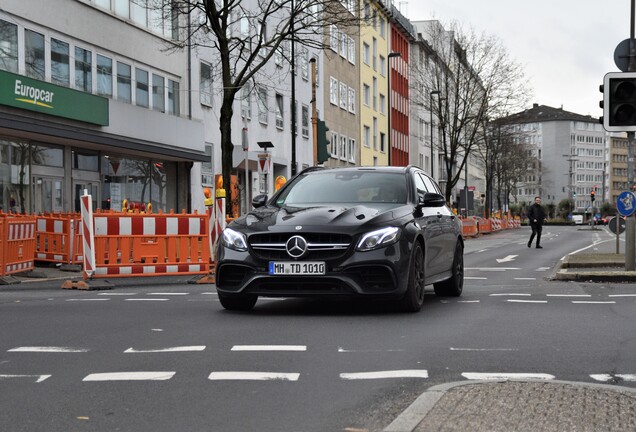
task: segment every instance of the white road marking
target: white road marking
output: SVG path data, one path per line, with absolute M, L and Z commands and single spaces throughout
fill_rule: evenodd
M 531 294 L 527 293 L 493 293 L 488 296 L 531 296 Z
M 74 298 L 70 299 L 66 299 L 67 302 L 79 302 L 88 301 L 86 302 L 95 301 L 108 301 L 112 299 L 108 298 L 93 298 L 85 299 Z
M 636 294 L 616 294 L 614 295 L 609 295 L 607 296 L 611 298 L 624 297 L 636 297 Z
M 546 300 L 524 300 L 508 299 L 507 302 L 520 303 L 527 303 L 542 304 L 546 304 L 549 302 Z
M 547 297 L 555 297 L 574 298 L 587 298 L 591 297 L 591 295 L 583 294 L 547 294 Z
M 489 278 L 483 277 L 466 277 L 465 275 L 464 279 L 467 280 L 486 280 Z
M 519 255 L 509 255 L 504 258 L 495 260 L 499 263 L 505 262 L 509 262 L 514 261 L 514 259 Z
M 294 381 L 298 381 L 300 374 L 298 373 L 286 373 L 264 372 L 212 372 L 207 379 L 212 380 L 251 380 L 264 381 L 271 380 Z
M 532 277 L 530 278 L 514 278 L 514 280 L 526 280 L 533 281 L 537 279 L 533 277 Z
M 616 302 L 614 301 L 572 301 L 573 304 L 616 304 Z
M 555 376 L 549 374 L 535 373 L 462 373 L 463 377 L 469 380 L 491 380 L 524 379 L 554 380 Z
M 96 295 L 101 296 L 133 296 L 139 294 L 137 293 L 114 293 L 110 292 L 110 293 L 105 292 L 103 293 L 99 293 Z
M 340 353 L 372 353 L 393 352 L 404 352 L 407 350 L 403 349 L 395 349 L 373 350 L 363 350 L 347 349 L 340 347 L 338 349 L 339 354 Z
M 340 373 L 340 379 L 352 380 L 375 379 L 405 378 L 428 378 L 428 370 L 394 370 L 392 371 L 380 371 L 372 372 L 350 373 Z
M 218 293 L 214 292 L 205 292 L 201 293 L 201 295 L 218 295 Z
M 632 382 L 636 381 L 636 374 L 612 374 L 614 375 L 606 374 L 593 374 L 589 376 L 594 380 L 599 381 L 606 382 L 612 380 L 614 377 L 619 378 L 624 381 L 627 381 Z
M 165 292 L 163 293 L 147 293 L 147 295 L 154 295 L 173 296 L 185 296 L 190 294 L 186 292 Z
M 479 352 L 498 351 L 519 351 L 519 349 L 513 348 L 458 348 L 450 347 L 451 352 L 452 351 L 474 351 Z
M 170 299 L 164 298 L 127 298 L 129 299 L 125 299 L 125 301 L 167 301 Z
M 0 380 L 5 379 L 27 378 L 35 378 L 37 377 L 36 383 L 40 383 L 47 379 L 51 377 L 53 375 L 0 375 Z
M 86 376 L 82 381 L 90 381 L 94 382 L 103 381 L 152 381 L 169 380 L 174 376 L 176 372 L 116 372 L 114 373 L 97 373 Z
M 461 301 L 457 301 L 457 303 L 480 303 L 480 300 L 459 300 Z
M 88 352 L 90 349 L 78 348 L 43 346 L 24 346 L 10 349 L 6 352 L 28 352 L 51 353 L 77 353 Z
M 137 350 L 131 347 L 123 352 L 125 353 L 156 353 L 179 352 L 187 352 L 204 351 L 207 346 L 178 346 L 176 347 L 172 347 L 159 349 L 143 350 Z
M 304 345 L 236 345 L 231 348 L 231 351 L 306 351 L 307 347 Z
M 520 268 L 516 268 L 500 267 L 502 268 L 496 267 L 484 267 L 482 268 L 465 268 L 465 270 L 469 270 L 488 271 L 499 271 L 516 270 L 520 270 Z
M 550 270 L 550 267 L 540 267 L 535 270 L 537 271 L 545 271 Z

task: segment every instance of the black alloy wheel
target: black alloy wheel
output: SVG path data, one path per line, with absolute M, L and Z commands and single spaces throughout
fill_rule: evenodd
M 258 296 L 245 294 L 241 295 L 227 295 L 218 293 L 218 297 L 221 304 L 224 308 L 228 310 L 239 311 L 247 311 L 252 310 L 258 299 Z
M 460 241 L 458 239 L 455 249 L 452 270 L 452 277 L 444 281 L 434 284 L 434 291 L 437 296 L 452 297 L 457 297 L 461 296 L 463 289 L 464 275 L 463 252 L 463 247 Z
M 425 290 L 425 275 L 424 254 L 422 246 L 417 240 L 414 245 L 413 251 L 409 268 L 409 276 L 407 290 L 400 302 L 400 308 L 406 312 L 416 312 L 420 310 L 424 302 Z

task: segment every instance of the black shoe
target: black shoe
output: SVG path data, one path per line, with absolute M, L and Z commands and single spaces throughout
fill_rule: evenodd
M 529 243 L 527 245 L 529 249 L 531 246 L 531 242 L 527 242 Z
M 542 246 L 538 245 L 537 244 L 536 248 L 540 249 L 544 248 Z

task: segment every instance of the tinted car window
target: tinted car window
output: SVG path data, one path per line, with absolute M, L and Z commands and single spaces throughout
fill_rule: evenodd
M 400 173 L 387 173 L 352 171 L 328 171 L 323 173 L 314 173 L 299 177 L 276 198 L 276 205 L 287 205 L 300 206 L 330 203 L 358 203 L 387 202 L 405 204 L 407 198 L 406 179 L 405 175 Z
M 438 187 L 429 177 L 425 175 L 421 175 L 425 184 L 426 184 L 427 190 L 430 192 L 437 193 L 441 193 Z

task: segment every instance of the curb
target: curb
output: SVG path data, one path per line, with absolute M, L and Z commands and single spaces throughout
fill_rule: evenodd
M 423 393 L 395 419 L 382 432 L 412 432 L 422 421 L 431 410 L 447 392 L 455 388 L 468 385 L 478 385 L 499 384 L 508 382 L 525 383 L 535 383 L 539 382 L 549 384 L 556 384 L 577 387 L 585 387 L 621 393 L 628 393 L 636 397 L 636 389 L 607 384 L 602 384 L 556 380 L 543 380 L 504 379 L 500 380 L 490 380 L 460 381 L 437 385 L 429 388 Z

